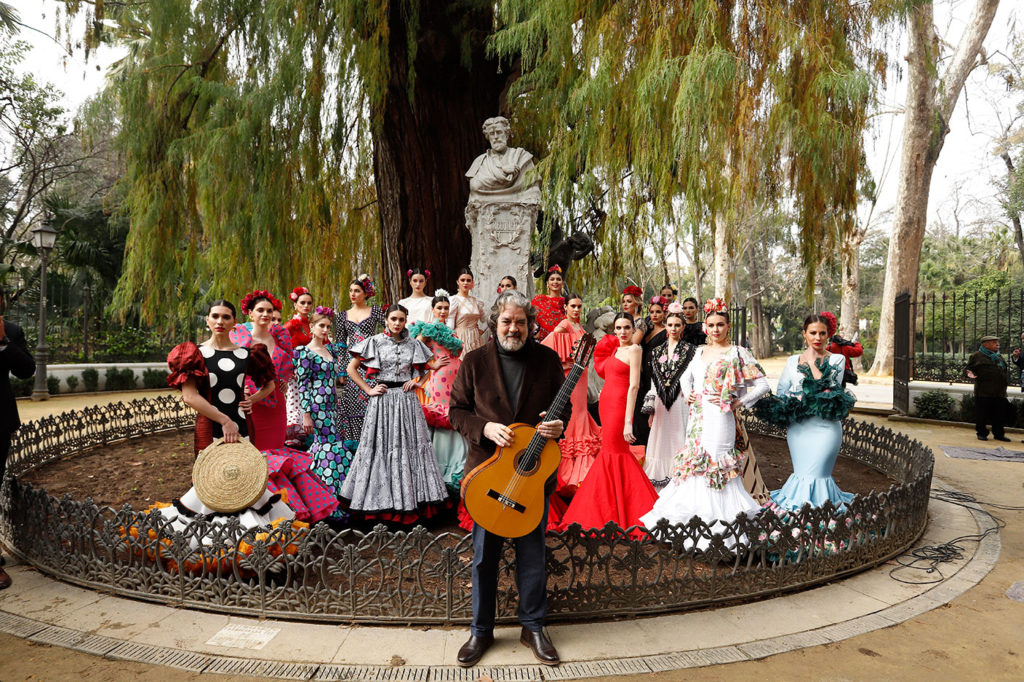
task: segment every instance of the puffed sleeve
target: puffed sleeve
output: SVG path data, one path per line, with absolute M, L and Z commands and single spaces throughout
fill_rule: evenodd
M 236 324 L 229 334 L 229 337 L 232 342 L 243 347 L 249 347 L 252 343 L 252 335 L 250 330 L 246 324 Z
M 421 377 L 430 371 L 427 363 L 432 359 L 433 354 L 429 347 L 424 343 L 414 338 L 410 338 L 408 342 L 412 344 L 412 350 L 413 354 L 412 361 L 412 377 Z
M 776 395 L 781 396 L 787 395 L 791 388 L 796 364 L 798 360 L 798 356 L 793 355 L 788 358 L 780 376 L 777 387 Z
M 271 381 L 276 381 L 276 375 L 274 366 L 265 344 L 258 343 L 251 346 L 250 350 L 249 362 L 247 366 L 246 374 L 253 382 L 256 386 L 261 388 Z
M 293 347 L 290 334 L 281 324 L 273 324 L 270 329 L 270 333 L 274 338 L 277 345 L 284 353 L 281 357 L 281 365 L 277 370 L 277 375 L 280 380 L 284 382 L 288 382 L 292 379 L 294 372 L 294 366 L 292 358 L 293 354 Z
M 575 340 L 566 321 L 563 321 L 549 334 L 540 343 L 558 353 L 559 357 L 563 364 L 567 363 L 572 356 L 574 343 Z
M 487 321 L 487 311 L 482 301 L 478 299 L 474 299 L 477 306 L 480 311 L 480 317 L 477 322 L 477 326 L 481 333 L 486 333 L 489 329 Z
M 174 388 L 179 388 L 184 385 L 189 377 L 199 380 L 208 380 L 209 373 L 202 355 L 197 345 L 189 340 L 173 348 L 167 356 L 167 361 L 170 372 L 167 378 L 168 384 Z
M 381 370 L 379 355 L 379 344 L 381 340 L 380 335 L 374 335 L 352 345 L 349 349 L 350 355 L 359 357 L 362 366 L 368 369 Z
M 618 338 L 613 334 L 606 334 L 596 344 L 593 357 L 595 370 L 601 378 L 605 378 L 605 364 L 619 346 Z
M 450 309 L 448 318 L 446 322 L 448 327 L 454 330 L 456 327 L 456 323 L 460 309 L 460 296 L 452 296 L 449 300 Z

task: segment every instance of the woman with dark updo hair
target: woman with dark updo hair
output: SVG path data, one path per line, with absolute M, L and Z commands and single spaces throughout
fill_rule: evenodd
M 455 335 L 463 344 L 463 352 L 468 353 L 480 347 L 487 339 L 488 328 L 484 313 L 484 303 L 470 293 L 475 288 L 475 281 L 473 273 L 469 268 L 462 268 L 459 272 L 457 280 L 458 293 L 450 298 L 450 313 L 447 325 L 453 330 Z
M 545 283 L 547 290 L 547 295 L 539 294 L 533 298 L 532 304 L 537 312 L 535 338 L 539 341 L 543 341 L 566 316 L 565 299 L 562 294 L 564 287 L 564 282 L 561 266 L 553 265 L 546 274 Z
M 372 281 L 367 274 L 361 274 L 350 282 L 348 294 L 352 306 L 336 316 L 335 341 L 341 349 L 339 360 L 343 367 L 347 367 L 351 359 L 348 348 L 375 335 L 384 324 L 384 314 L 380 306 L 368 304 L 368 299 L 373 298 L 376 292 Z M 353 452 L 357 448 L 363 425 L 363 421 L 368 401 L 368 395 L 350 378 L 339 380 L 342 385 L 338 422 L 344 434 L 346 449 Z M 365 367 L 360 372 L 360 379 L 372 386 L 373 382 L 372 378 L 367 379 Z

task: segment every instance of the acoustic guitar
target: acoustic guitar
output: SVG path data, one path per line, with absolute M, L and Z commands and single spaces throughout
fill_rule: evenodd
M 557 469 L 561 456 L 558 444 L 540 435 L 533 426 L 523 423 L 509 425 L 513 433 L 511 446 L 497 448 L 494 455 L 469 473 L 462 483 L 465 507 L 475 523 L 494 534 L 509 538 L 522 537 L 537 528 L 546 510 L 544 488 L 547 480 Z M 569 401 L 573 390 L 589 363 L 596 342 L 592 334 L 585 334 L 576 344 L 573 350 L 573 365 L 554 400 L 547 411 L 547 415 L 560 415 Z

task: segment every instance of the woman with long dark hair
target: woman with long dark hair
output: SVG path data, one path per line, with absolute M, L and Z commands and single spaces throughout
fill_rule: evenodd
M 462 268 L 459 272 L 457 280 L 458 288 L 458 293 L 450 298 L 450 310 L 448 325 L 463 344 L 463 352 L 468 353 L 479 347 L 486 341 L 488 329 L 484 314 L 484 303 L 470 293 L 476 285 L 473 273 L 469 268 Z

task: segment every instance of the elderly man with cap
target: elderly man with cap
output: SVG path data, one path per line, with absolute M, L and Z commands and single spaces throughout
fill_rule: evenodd
M 971 355 L 967 364 L 967 376 L 976 380 L 974 384 L 976 430 L 978 439 L 983 441 L 988 440 L 988 429 L 986 424 L 990 422 L 994 439 L 998 441 L 1009 441 L 1004 432 L 1004 425 L 1007 409 L 1008 366 L 1005 360 L 999 353 L 1000 339 L 996 336 L 989 335 L 981 338 L 981 344 L 979 350 Z

